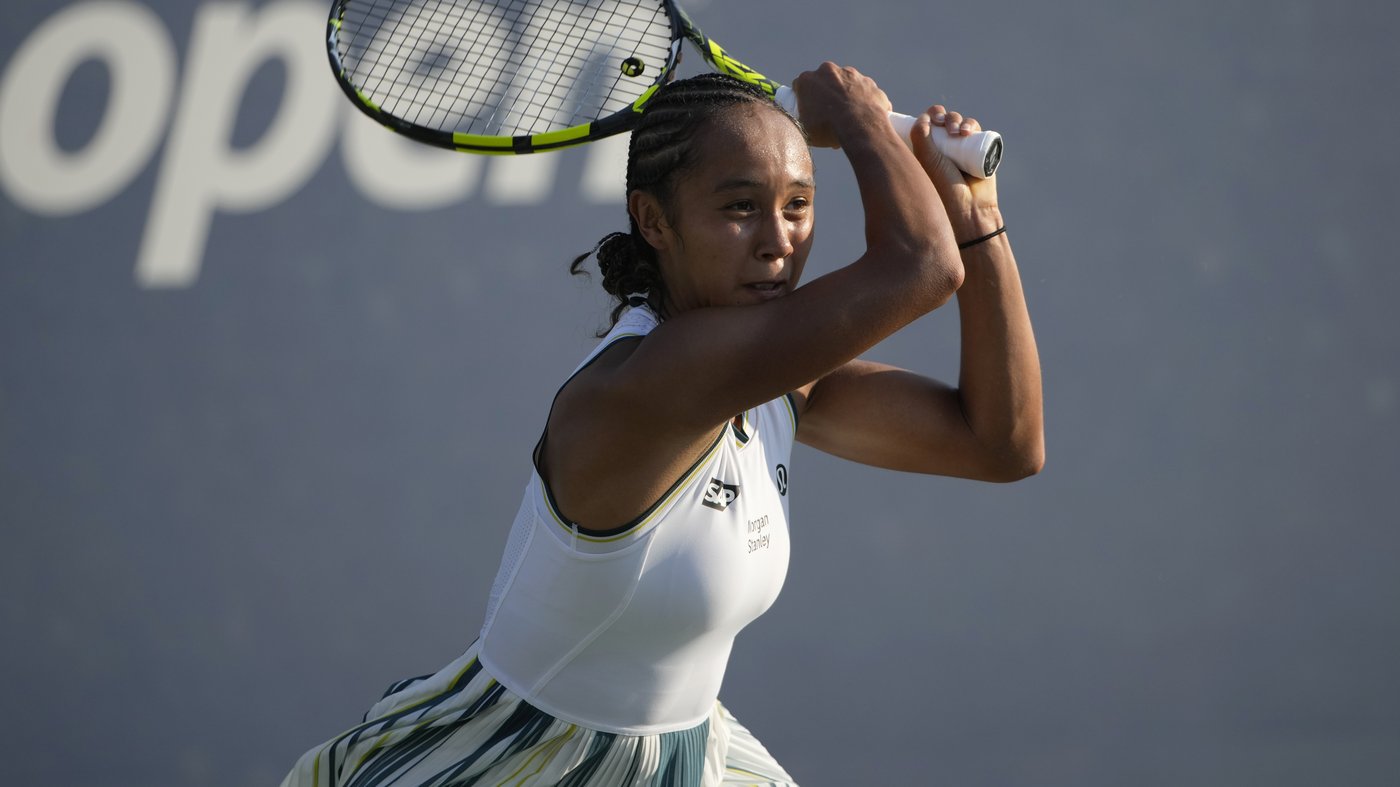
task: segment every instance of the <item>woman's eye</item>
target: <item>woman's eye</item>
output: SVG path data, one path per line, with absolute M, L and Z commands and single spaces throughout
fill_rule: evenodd
M 750 212 L 754 210 L 754 202 L 747 200 L 742 200 L 731 203 L 727 207 L 727 209 L 740 212 Z

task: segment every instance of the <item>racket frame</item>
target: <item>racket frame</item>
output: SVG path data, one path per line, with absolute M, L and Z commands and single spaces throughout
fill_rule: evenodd
M 510 136 L 496 136 L 447 131 L 419 125 L 385 110 L 350 81 L 339 51 L 339 37 L 347 7 L 359 0 L 334 0 L 327 26 L 327 49 L 330 65 L 339 86 L 358 109 L 387 128 L 420 142 L 457 151 L 489 155 L 521 155 L 572 147 L 629 131 L 637 125 L 646 104 L 659 88 L 673 80 L 682 58 L 682 40 L 688 41 L 713 69 L 757 87 L 791 113 L 795 113 L 795 98 L 786 86 L 770 79 L 731 56 L 700 29 L 674 0 L 656 0 L 665 9 L 670 26 L 671 43 L 665 60 L 652 83 L 627 107 L 604 117 L 572 127 L 533 134 Z M 963 169 L 981 177 L 991 177 L 999 163 L 1002 146 L 1000 136 L 992 132 L 980 132 L 977 140 L 947 140 L 954 143 L 976 142 L 981 147 L 956 158 Z M 892 121 L 903 120 L 906 128 L 913 119 L 892 112 Z

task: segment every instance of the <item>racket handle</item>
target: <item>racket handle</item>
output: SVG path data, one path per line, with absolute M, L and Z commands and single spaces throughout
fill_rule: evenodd
M 1001 135 L 994 131 L 979 131 L 967 136 L 953 137 L 935 128 L 931 137 L 938 150 L 955 163 L 965 173 L 976 178 L 986 178 L 994 175 L 1000 163 L 1003 144 Z M 911 145 L 910 133 L 917 118 L 892 111 L 889 116 L 892 125 L 901 138 Z M 780 86 L 775 93 L 774 100 L 795 117 L 797 116 L 797 102 L 795 93 L 788 86 Z

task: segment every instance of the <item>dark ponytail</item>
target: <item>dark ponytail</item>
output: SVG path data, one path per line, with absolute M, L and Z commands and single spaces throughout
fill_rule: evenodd
M 671 200 L 677 177 L 695 165 L 700 129 L 728 108 L 740 104 L 757 103 L 787 114 L 758 88 L 726 75 L 708 73 L 663 86 L 645 106 L 639 125 L 632 131 L 627 161 L 626 194 L 639 190 L 655 195 L 669 218 L 672 212 Z M 610 316 L 613 326 L 628 305 L 639 305 L 643 296 L 658 313 L 666 312 L 667 293 L 655 249 L 644 239 L 629 211 L 629 233 L 611 232 L 590 251 L 575 258 L 569 268 L 571 275 L 586 275 L 583 265 L 590 256 L 597 256 L 604 290 L 619 300 Z
M 610 321 L 613 326 L 627 307 L 649 303 L 658 313 L 665 309 L 666 291 L 654 249 L 642 238 L 633 220 L 630 233 L 614 232 L 607 235 L 590 251 L 575 257 L 569 268 L 571 275 L 587 275 L 583 266 L 590 256 L 596 256 L 604 290 L 617 298 L 618 302 L 611 312 Z

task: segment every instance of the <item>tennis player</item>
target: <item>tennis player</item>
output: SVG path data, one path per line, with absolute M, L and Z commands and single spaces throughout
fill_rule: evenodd
M 888 123 L 889 102 L 871 78 L 828 63 L 794 81 L 803 127 L 755 88 L 713 73 L 670 84 L 649 103 L 630 143 L 627 176 L 629 231 L 610 234 L 594 248 L 606 290 L 618 298 L 611 331 L 559 390 L 534 455 L 535 469 L 511 532 L 479 637 L 461 657 L 436 674 L 396 683 L 359 725 L 303 756 L 283 785 L 571 785 L 578 787 L 789 785 L 795 781 L 717 700 L 733 638 L 776 599 L 788 565 L 789 454 L 794 440 L 854 461 L 891 469 L 1008 482 L 1037 472 L 1043 461 L 1040 373 L 1030 320 L 997 200 L 995 179 L 968 180 L 934 149 L 931 134 L 972 134 L 978 122 L 934 105 L 912 131 L 913 154 Z M 865 213 L 866 249 L 860 259 L 798 288 L 813 239 L 815 189 L 809 145 L 841 147 L 853 168 Z M 957 387 L 856 356 L 957 295 L 962 331 L 961 374 Z

